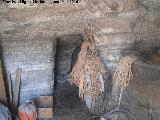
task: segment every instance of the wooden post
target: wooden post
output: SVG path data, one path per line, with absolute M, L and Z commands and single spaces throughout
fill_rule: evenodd
M 16 80 L 13 94 L 13 103 L 14 113 L 16 114 L 18 109 L 18 105 L 19 95 L 21 80 L 21 75 L 22 69 L 20 68 L 18 68 L 16 74 Z
M 7 80 L 9 92 L 9 104 L 11 109 L 12 109 L 13 101 L 13 87 L 12 89 L 13 85 L 12 87 L 11 73 L 9 71 L 8 73 L 8 79 Z
M 7 103 L 7 100 L 5 88 L 3 77 L 2 71 L 1 62 L 0 63 L 0 102 L 1 102 L 5 104 Z

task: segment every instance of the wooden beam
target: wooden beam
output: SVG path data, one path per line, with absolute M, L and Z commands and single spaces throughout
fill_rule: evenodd
M 5 104 L 7 103 L 7 100 L 5 88 L 3 77 L 2 71 L 1 62 L 0 63 L 0 102 L 1 102 Z

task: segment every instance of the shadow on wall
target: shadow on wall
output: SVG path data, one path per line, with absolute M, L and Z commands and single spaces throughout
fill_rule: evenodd
M 159 49 L 160 51 L 160 46 L 154 46 L 156 47 L 150 46 L 152 47 L 147 47 L 147 43 L 144 42 L 146 41 L 137 41 L 135 42 L 130 45 L 130 47 L 123 49 L 121 52 L 122 57 L 125 56 L 129 55 L 133 55 L 137 56 L 144 62 L 146 62 L 151 59 L 153 55 L 158 54 Z M 155 41 L 156 43 L 156 40 Z
M 58 83 L 62 83 L 66 81 L 69 76 L 69 75 L 72 70 L 72 69 L 78 58 L 78 54 L 80 51 L 81 45 L 83 41 L 83 39 L 81 35 L 79 34 L 69 34 L 71 35 L 66 35 L 59 37 L 58 36 L 56 40 L 57 42 L 56 50 L 55 63 L 55 86 Z

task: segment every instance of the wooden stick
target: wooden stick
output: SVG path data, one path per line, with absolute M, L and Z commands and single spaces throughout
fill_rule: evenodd
M 7 104 L 7 100 L 5 87 L 3 77 L 1 64 L 1 60 L 0 62 L 0 102 L 5 103 L 3 104 Z
M 7 100 L 5 88 L 3 77 L 1 64 L 1 60 L 0 62 L 0 102 L 1 102 L 5 104 L 7 104 Z
M 9 71 L 8 73 L 8 79 L 7 80 L 9 92 L 9 104 L 11 109 L 13 104 L 12 101 L 13 103 L 13 87 L 12 89 L 13 85 L 12 87 L 11 73 Z
M 21 80 L 21 75 L 22 69 L 20 68 L 18 68 L 16 74 L 16 79 L 14 91 L 13 96 L 13 104 L 14 112 L 16 115 L 18 108 L 17 110 L 18 106 L 19 95 Z

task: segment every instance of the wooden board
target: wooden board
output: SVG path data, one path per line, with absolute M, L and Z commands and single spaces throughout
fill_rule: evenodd
M 4 103 L 5 105 L 7 102 L 6 94 L 5 87 L 3 77 L 2 71 L 1 62 L 0 63 L 0 102 Z
M 48 118 L 53 118 L 53 108 L 37 108 L 38 116 L 38 118 L 45 118 L 50 119 Z
M 17 69 L 16 78 L 16 82 L 14 87 L 13 98 L 13 102 L 14 112 L 17 113 L 18 103 L 19 95 L 21 80 L 21 75 L 22 69 L 20 68 Z
M 48 119 L 53 117 L 53 96 L 41 96 L 37 98 L 36 102 L 37 106 L 38 118 L 47 118 Z

